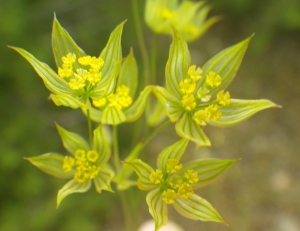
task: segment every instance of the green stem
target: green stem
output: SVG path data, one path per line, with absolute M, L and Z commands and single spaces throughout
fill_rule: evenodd
M 90 116 L 90 111 L 91 110 L 87 109 L 87 116 L 88 126 L 89 138 L 90 146 L 91 150 L 93 146 L 93 137 L 92 122 Z
M 145 85 L 149 85 L 150 83 L 150 72 L 149 57 L 146 46 L 144 37 L 142 32 L 142 28 L 139 17 L 139 11 L 138 7 L 137 0 L 132 0 L 132 6 L 133 14 L 138 41 L 139 46 L 142 57 L 144 69 Z
M 114 163 L 116 170 L 117 174 L 120 174 L 121 170 L 119 154 L 118 143 L 118 135 L 117 126 L 115 125 L 113 125 L 113 151 L 114 159 Z
M 154 32 L 153 37 L 151 52 L 151 84 L 155 85 L 156 83 L 156 64 L 157 50 L 158 36 L 159 35 L 155 33 Z

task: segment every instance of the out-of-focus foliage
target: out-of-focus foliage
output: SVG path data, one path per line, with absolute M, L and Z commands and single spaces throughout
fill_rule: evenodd
M 299 123 L 300 79 L 299 53 L 300 47 L 300 2 L 296 0 L 268 0 L 264 1 L 246 0 L 212 0 L 207 3 L 214 6 L 211 15 L 222 15 L 225 19 L 216 25 L 198 41 L 193 42 L 191 49 L 193 60 L 200 66 L 210 57 L 226 47 L 241 40 L 254 32 L 256 33 L 235 80 L 230 87 L 231 93 L 245 99 L 268 98 L 283 106 L 283 110 L 269 110 L 234 128 L 221 130 L 212 128 L 206 130 L 214 145 L 211 149 L 201 148 L 195 152 L 192 146 L 190 155 L 218 158 L 243 158 L 219 183 L 200 190 L 202 196 L 217 207 L 230 227 L 221 227 L 217 224 L 207 223 L 197 223 L 200 230 L 221 231 L 237 230 L 250 231 L 295 231 L 300 229 L 298 218 L 300 213 L 300 204 L 298 198 L 300 189 L 299 178 L 299 154 L 300 127 Z M 56 191 L 64 185 L 60 180 L 42 174 L 22 158 L 35 156 L 50 150 L 66 154 L 57 134 L 53 120 L 67 127 L 75 127 L 80 134 L 87 134 L 84 129 L 86 121 L 80 112 L 71 115 L 68 109 L 54 106 L 47 98 L 49 93 L 30 66 L 16 54 L 7 48 L 6 45 L 19 46 L 31 51 L 39 59 L 55 68 L 51 45 L 51 28 L 54 12 L 66 28 L 86 52 L 92 55 L 98 55 L 99 50 L 104 47 L 112 28 L 127 18 L 122 41 L 123 53 L 127 55 L 132 46 L 140 68 L 141 63 L 130 5 L 130 0 L 68 1 L 51 0 L 47 1 L 12 0 L 1 2 L 0 13 L 0 95 L 1 118 L 0 123 L 0 230 L 21 231 L 42 231 L 121 230 L 116 221 L 120 214 L 120 205 L 113 194 L 99 194 L 90 190 L 85 198 L 75 194 L 66 199 L 59 209 L 55 209 Z M 162 80 L 170 42 L 170 38 L 162 38 L 159 42 L 161 56 L 158 61 L 158 73 Z M 172 143 L 173 130 L 160 135 L 151 144 L 151 153 L 158 153 L 163 148 L 159 140 Z M 128 154 L 129 148 L 125 144 L 131 143 L 130 136 L 126 135 L 131 125 L 120 126 L 120 144 L 124 145 L 122 152 Z M 136 201 L 141 201 L 142 207 L 139 219 L 143 220 L 150 217 L 143 198 L 138 198 L 131 192 L 132 207 L 136 209 Z M 192 230 L 195 224 L 188 219 L 188 223 L 180 222 L 186 230 Z M 170 208 L 170 220 L 180 219 Z M 152 35 L 143 22 L 147 39 Z M 144 7 L 139 0 L 141 20 Z

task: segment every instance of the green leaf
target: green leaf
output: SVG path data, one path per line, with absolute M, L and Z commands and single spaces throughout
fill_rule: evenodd
M 76 151 L 77 150 L 79 149 L 87 151 L 89 150 L 89 147 L 87 143 L 84 138 L 83 138 L 79 135 L 75 133 L 70 132 L 64 129 L 60 126 L 57 124 L 56 124 L 59 134 L 60 135 L 64 146 L 68 151 L 69 153 L 73 155 Z
M 215 121 L 209 121 L 208 123 L 213 126 L 220 127 L 228 127 L 236 125 L 246 120 L 256 113 L 262 110 L 274 107 L 280 108 L 281 107 L 268 100 L 245 100 L 231 99 L 230 104 L 226 106 L 223 106 L 218 110 L 223 113 L 219 120 Z
M 122 110 L 113 106 L 114 107 L 111 107 L 107 106 L 104 110 L 102 114 L 101 123 L 104 124 L 117 125 L 125 121 L 126 119 L 126 117 Z
M 207 75 L 209 71 L 213 71 L 222 76 L 222 83 L 218 87 L 213 89 L 209 94 L 213 97 L 216 96 L 219 91 L 226 89 L 231 82 L 234 78 L 237 72 L 242 60 L 246 50 L 253 36 L 251 36 L 241 42 L 222 51 L 213 57 L 204 64 L 202 68 L 203 70 L 203 76 Z M 197 85 L 197 90 L 202 87 L 205 82 L 205 78 L 202 78 Z
M 69 95 L 55 94 L 51 94 L 51 98 L 54 103 L 58 106 L 65 106 L 73 108 L 71 109 L 76 109 L 80 107 L 89 109 L 91 106 L 88 100 L 87 99 L 86 103 L 83 103 L 75 98 Z
M 180 160 L 185 151 L 188 144 L 188 140 L 186 139 L 181 139 L 181 140 L 170 146 L 161 151 L 159 155 L 158 154 L 157 165 L 158 169 L 162 170 L 163 173 L 166 173 L 166 164 L 168 159 L 176 159 Z
M 115 89 L 116 79 L 119 73 L 121 61 L 122 59 L 121 38 L 122 32 L 125 21 L 118 25 L 115 29 L 111 34 L 107 44 L 106 46 L 101 53 L 100 56 L 104 60 L 104 64 L 101 73 L 102 71 L 102 77 L 99 83 L 98 82 L 95 90 L 94 88 L 94 91 L 98 90 L 98 97 L 102 97 L 103 95 L 107 95 L 111 94 L 114 90 Z
M 138 185 L 138 187 L 142 190 L 149 190 L 154 188 L 157 186 L 152 182 L 151 182 L 149 177 L 151 173 L 151 172 L 155 171 L 149 165 L 143 162 L 139 159 L 135 159 L 135 160 L 123 162 L 130 165 L 135 171 L 139 178 Z
M 197 146 L 209 146 L 211 145 L 210 141 L 198 124 L 193 120 L 192 115 L 185 113 L 182 118 L 179 119 L 176 123 L 175 127 L 177 134 L 183 138 L 190 140 L 196 143 Z
M 186 163 L 182 166 L 184 167 L 176 174 L 184 174 L 187 170 L 191 169 L 198 173 L 198 177 L 199 181 L 195 184 L 193 184 L 193 188 L 196 189 L 201 188 L 212 183 L 216 180 L 230 167 L 238 161 L 239 160 L 230 160 L 210 159 L 197 159 L 199 160 L 194 160 Z
M 165 112 L 172 122 L 176 122 L 183 113 L 184 111 L 182 107 L 181 101 L 174 96 L 168 91 L 165 88 L 157 86 L 153 89 L 153 92 L 162 106 L 163 106 Z
M 174 207 L 181 215 L 190 219 L 196 220 L 207 221 L 211 221 L 225 223 L 219 214 L 208 201 L 195 194 L 191 194 L 190 198 L 186 199 L 180 198 L 182 197 L 177 197 L 175 200 Z
M 173 41 L 170 48 L 169 54 L 169 58 L 167 62 L 165 74 L 166 78 L 166 83 L 167 89 L 179 98 L 181 98 L 182 94 L 179 87 L 179 83 L 187 76 L 187 72 L 191 62 L 190 52 L 189 51 L 186 43 L 178 32 L 174 29 L 173 32 Z
M 89 190 L 91 186 L 91 180 L 88 180 L 83 183 L 79 183 L 72 179 L 66 184 L 58 191 L 57 200 L 57 207 L 58 207 L 64 198 L 73 193 L 83 193 Z
M 130 53 L 129 54 L 126 58 L 121 67 L 120 74 L 118 80 L 118 86 L 124 85 L 128 87 L 130 90 L 129 95 L 133 98 L 134 98 L 136 91 L 138 80 L 138 73 L 137 64 L 132 49 L 130 49 Z
M 153 101 L 153 106 L 148 106 L 153 108 L 150 108 L 150 110 L 146 110 L 146 114 L 147 122 L 149 126 L 154 127 L 161 123 L 162 121 L 166 119 L 166 113 L 164 113 L 164 106 L 160 103 L 156 101 L 154 103 Z M 149 103 L 149 102 L 150 101 L 146 102 Z
M 146 197 L 146 201 L 148 205 L 149 209 L 149 211 L 155 222 L 155 231 L 159 230 L 160 228 L 161 227 L 167 224 L 168 220 L 168 215 L 167 204 L 162 201 L 162 192 L 159 187 L 158 189 L 155 189 L 148 193 Z
M 145 20 L 148 26 L 156 33 L 169 33 L 171 29 L 171 26 L 169 21 L 165 19 L 161 16 L 161 11 L 165 6 L 165 1 L 157 0 L 148 0 L 146 1 L 145 10 Z
M 109 160 L 111 152 L 110 149 L 109 145 L 103 133 L 102 126 L 100 125 L 94 130 L 93 143 L 93 149 L 97 151 L 99 154 L 100 155 L 98 160 L 97 163 L 98 165 L 106 163 Z
M 26 59 L 32 66 L 37 73 L 42 79 L 45 85 L 52 93 L 57 94 L 67 94 L 72 95 L 74 94 L 73 90 L 70 89 L 68 83 L 63 79 L 46 64 L 38 60 L 32 55 L 26 51 L 20 48 L 13 47 L 9 47 L 12 49 L 16 51 Z
M 51 175 L 56 177 L 65 179 L 72 178 L 74 174 L 74 171 L 67 172 L 67 173 L 63 171 L 62 165 L 63 167 L 64 156 L 60 155 L 61 154 L 54 153 L 50 152 L 52 153 L 47 153 L 39 156 L 27 158 L 24 158 L 29 161 L 34 165 L 44 172 Z
M 126 122 L 132 122 L 138 119 L 142 114 L 144 112 L 147 101 L 149 95 L 152 91 L 154 87 L 155 86 L 147 86 L 140 94 L 139 96 L 129 108 L 124 111 L 125 116 L 126 118 Z
M 52 32 L 52 47 L 55 60 L 57 67 L 62 67 L 62 57 L 67 55 L 69 53 L 73 53 L 75 54 L 77 59 L 80 57 L 85 56 L 85 52 L 75 43 L 67 31 L 62 27 L 58 21 L 55 16 L 53 23 Z M 76 69 L 81 67 L 80 66 L 76 61 L 74 64 Z
M 114 173 L 110 168 L 106 167 L 101 167 L 101 168 L 97 176 L 93 179 L 97 193 L 101 193 L 101 190 L 104 190 L 108 191 L 113 192 L 110 185 L 112 177 L 114 176 Z

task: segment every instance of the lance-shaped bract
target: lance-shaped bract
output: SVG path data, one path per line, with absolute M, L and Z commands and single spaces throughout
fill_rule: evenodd
M 116 86 L 114 91 L 109 95 L 93 101 L 93 105 L 98 108 L 91 108 L 90 113 L 91 119 L 96 122 L 104 124 L 108 124 L 115 125 L 125 122 L 131 122 L 137 120 L 141 115 L 145 109 L 146 104 L 149 94 L 151 93 L 154 86 L 149 86 L 145 87 L 136 100 L 134 100 L 135 95 L 138 81 L 138 71 L 136 62 L 132 49 L 129 54 L 126 58 L 122 64 L 120 72 Z M 83 111 L 86 115 L 86 109 L 82 108 Z
M 53 51 L 58 71 L 54 71 L 46 64 L 38 60 L 32 55 L 21 48 L 11 47 L 22 55 L 33 67 L 37 73 L 43 80 L 45 85 L 51 92 L 51 98 L 57 106 L 65 106 L 73 108 L 83 107 L 89 109 L 90 107 L 90 103 L 89 98 L 96 100 L 107 95 L 111 94 L 115 86 L 117 76 L 119 72 L 119 64 L 122 58 L 121 45 L 121 38 L 124 22 L 121 23 L 111 34 L 106 46 L 98 57 L 93 57 L 86 55 L 84 51 L 76 44 L 66 30 L 61 26 L 56 18 L 54 18 L 52 34 L 52 43 Z
M 240 123 L 259 111 L 272 107 L 279 107 L 269 100 L 243 100 L 231 99 L 229 92 L 224 91 L 234 78 L 236 74 L 252 36 L 235 45 L 224 50 L 213 57 L 200 68 L 195 65 L 191 65 L 191 57 L 186 43 L 179 33 L 174 28 L 174 33 L 173 42 L 170 48 L 169 57 L 166 67 L 165 75 L 166 77 L 166 88 L 157 86 L 153 91 L 162 105 L 166 114 L 172 122 L 176 122 L 176 132 L 182 137 L 193 141 L 199 146 L 210 146 L 210 141 L 203 131 L 200 126 L 204 126 L 208 123 L 214 126 L 221 127 L 232 126 Z
M 68 131 L 57 125 L 57 128 L 62 140 L 64 146 L 71 155 L 67 156 L 51 152 L 35 157 L 25 158 L 28 160 L 34 165 L 46 173 L 59 178 L 68 179 L 73 178 L 59 190 L 57 197 L 57 207 L 65 197 L 73 193 L 83 193 L 90 189 L 92 182 L 94 183 L 96 190 L 99 194 L 103 190 L 113 192 L 110 185 L 114 172 L 107 164 L 107 162 L 110 157 L 110 148 L 103 134 L 102 127 L 100 126 L 94 130 L 93 146 L 91 148 L 80 135 Z
M 182 164 L 180 162 L 181 157 L 184 153 L 188 143 L 186 139 L 183 139 L 164 149 L 159 155 L 157 161 L 157 169 L 155 170 L 149 165 L 138 159 L 126 162 L 133 168 L 138 176 L 138 187 L 142 190 L 151 190 L 147 195 L 146 200 L 149 207 L 149 211 L 155 221 L 155 231 L 166 224 L 168 220 L 168 212 L 167 205 L 172 204 L 177 211 L 182 215 L 188 218 L 196 220 L 220 222 L 225 223 L 219 214 L 209 202 L 194 193 L 194 189 L 203 187 L 215 181 L 226 170 L 236 162 L 235 160 L 201 159 Z
M 172 34 L 172 26 L 176 28 L 182 35 L 186 41 L 190 42 L 198 38 L 204 34 L 211 26 L 220 20 L 220 17 L 213 17 L 207 20 L 207 16 L 211 8 L 210 6 L 205 6 L 205 2 L 182 1 L 179 4 L 178 0 L 147 0 L 145 10 L 145 20 L 147 24 L 155 33 L 160 34 Z

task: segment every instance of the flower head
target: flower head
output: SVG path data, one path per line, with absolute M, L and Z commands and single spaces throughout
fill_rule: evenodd
M 67 106 L 73 108 L 83 108 L 90 109 L 90 99 L 97 101 L 111 94 L 114 90 L 117 76 L 119 72 L 120 63 L 122 58 L 121 45 L 120 41 L 124 22 L 117 26 L 111 35 L 106 46 L 98 57 L 86 55 L 84 51 L 76 44 L 68 33 L 59 23 L 55 17 L 53 24 L 52 39 L 53 51 L 57 67 L 57 72 L 52 70 L 49 66 L 41 62 L 24 50 L 20 48 L 12 48 L 23 56 L 33 67 L 44 82 L 46 87 L 51 91 L 51 98 L 57 106 Z
M 184 152 L 189 141 L 183 139 L 172 145 L 166 148 L 159 154 L 157 162 L 157 168 L 154 169 L 140 160 L 134 160 L 127 162 L 135 171 L 139 178 L 138 185 L 141 190 L 150 190 L 146 198 L 147 203 L 149 207 L 149 211 L 155 220 L 155 230 L 166 224 L 168 217 L 167 205 L 171 205 L 182 215 L 191 219 L 207 221 L 224 222 L 218 213 L 209 202 L 195 194 L 195 190 L 208 184 L 213 182 L 215 180 L 228 168 L 237 161 L 233 160 L 201 159 L 192 161 L 184 164 L 180 163 L 180 159 Z
M 57 207 L 64 198 L 70 194 L 78 192 L 86 192 L 91 186 L 93 181 L 97 192 L 99 193 L 103 190 L 111 191 L 110 183 L 114 173 L 106 163 L 110 156 L 110 151 L 109 146 L 103 134 L 101 126 L 94 130 L 94 138 L 93 145 L 91 148 L 84 139 L 77 134 L 68 131 L 57 125 L 57 128 L 61 137 L 65 147 L 71 155 L 64 156 L 56 153 L 50 153 L 35 157 L 27 158 L 31 163 L 47 173 L 56 177 L 70 179 L 72 179 L 59 190 L 57 198 Z
M 257 112 L 264 109 L 277 106 L 268 100 L 241 100 L 231 99 L 231 95 L 226 89 L 235 76 L 243 56 L 252 37 L 248 38 L 234 46 L 228 48 L 213 57 L 200 68 L 195 65 L 191 65 L 191 59 L 187 44 L 180 34 L 174 29 L 173 33 L 174 37 L 173 42 L 170 48 L 169 57 L 166 67 L 166 88 L 155 86 L 154 93 L 163 107 L 165 112 L 172 122 L 176 122 L 176 132 L 183 138 L 191 140 L 199 146 L 209 146 L 211 142 L 200 127 L 208 124 L 220 127 L 233 126 L 245 120 Z

